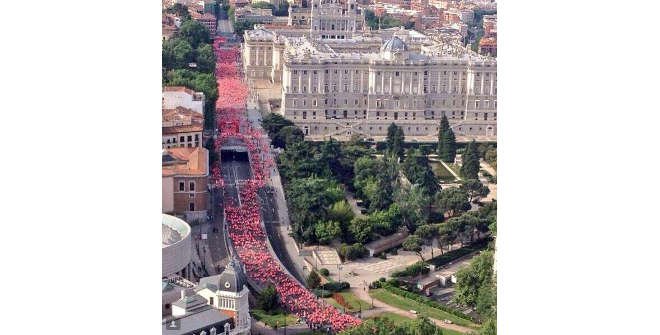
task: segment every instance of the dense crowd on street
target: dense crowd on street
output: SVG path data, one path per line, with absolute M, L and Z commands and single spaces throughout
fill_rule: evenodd
M 241 77 L 238 64 L 240 52 L 237 48 L 225 46 L 226 41 L 222 38 L 217 38 L 213 44 L 217 60 L 216 73 L 219 95 L 216 105 L 216 118 L 219 130 L 215 148 L 219 150 L 228 139 L 240 139 L 247 147 L 250 159 L 251 178 L 240 185 L 239 189 L 240 205 L 229 202 L 225 203 L 225 212 L 229 235 L 232 244 L 245 268 L 246 274 L 251 280 L 259 285 L 274 284 L 284 307 L 306 322 L 311 328 L 318 329 L 326 328 L 336 333 L 360 323 L 360 319 L 342 313 L 331 305 L 327 305 L 289 275 L 269 251 L 267 244 L 267 237 L 261 219 L 257 191 L 265 185 L 274 163 L 270 156 L 263 154 L 269 151 L 269 141 L 264 133 L 251 127 L 245 118 L 248 89 Z M 221 188 L 225 186 L 222 176 L 220 162 L 216 162 L 211 170 L 213 186 Z

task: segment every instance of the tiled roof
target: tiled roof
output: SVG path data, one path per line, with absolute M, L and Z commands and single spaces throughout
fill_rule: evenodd
M 202 176 L 208 175 L 208 150 L 202 147 L 189 148 L 185 147 L 181 147 L 177 148 L 163 149 L 162 176 L 167 177 L 177 175 Z

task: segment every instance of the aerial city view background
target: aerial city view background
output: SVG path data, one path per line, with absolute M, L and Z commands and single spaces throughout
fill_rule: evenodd
M 162 334 L 496 334 L 497 316 L 496 245 L 497 223 L 497 13 L 495 1 L 480 0 L 316 0 L 270 1 L 162 0 Z

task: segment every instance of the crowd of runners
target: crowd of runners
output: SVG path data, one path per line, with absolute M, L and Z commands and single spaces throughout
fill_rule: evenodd
M 242 182 L 239 188 L 240 204 L 225 203 L 225 212 L 230 240 L 246 270 L 246 274 L 251 280 L 259 285 L 274 285 L 285 308 L 303 320 L 313 329 L 326 329 L 332 332 L 338 332 L 361 323 L 360 319 L 340 312 L 334 307 L 323 302 L 289 275 L 271 254 L 267 246 L 267 236 L 261 223 L 260 208 L 257 191 L 265 185 L 274 163 L 267 153 L 269 149 L 269 142 L 262 132 L 253 128 L 246 119 L 246 106 L 249 89 L 241 79 L 239 63 L 240 51 L 235 47 L 228 47 L 223 37 L 217 37 L 213 44 L 217 59 L 216 74 L 219 95 L 216 105 L 216 117 L 219 133 L 215 143 L 218 151 L 228 139 L 239 139 L 247 146 L 251 171 L 251 179 Z M 211 177 L 213 185 L 220 188 L 226 187 L 221 172 L 220 161 L 211 168 Z

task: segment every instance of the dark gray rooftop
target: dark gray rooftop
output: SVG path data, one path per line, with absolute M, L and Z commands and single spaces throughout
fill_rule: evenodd
M 170 317 L 164 320 L 162 324 L 162 335 L 182 335 L 195 333 L 196 334 L 205 329 L 207 334 L 210 333 L 209 329 L 215 326 L 217 334 L 222 334 L 224 331 L 224 323 L 231 323 L 231 318 L 221 313 L 220 311 L 209 306 L 204 308 L 180 317 Z M 173 329 L 167 326 L 173 321 L 178 324 L 178 329 Z

